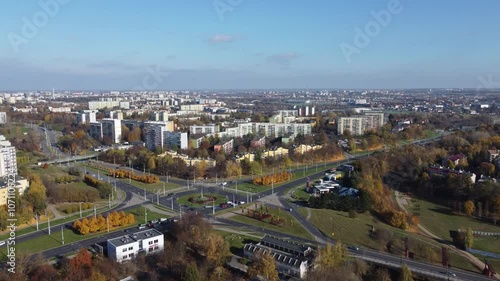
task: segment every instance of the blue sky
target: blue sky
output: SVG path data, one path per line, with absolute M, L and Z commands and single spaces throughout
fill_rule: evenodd
M 174 0 L 125 1 L 121 0 L 29 0 L 25 1 L 3 1 L 0 15 L 0 89 L 9 90 L 24 89 L 131 89 L 142 85 L 149 68 L 160 69 L 164 74 L 153 89 L 230 89 L 253 88 L 393 88 L 476 87 L 480 76 L 493 75 L 494 79 L 500 81 L 500 37 L 498 37 L 500 1 L 493 0 L 474 1 L 394 0 Z M 376 24 L 379 28 L 370 34 L 368 44 L 355 44 L 356 28 L 362 30 Z M 382 11 L 391 15 L 384 27 L 376 22 L 372 13 Z M 57 11 L 49 16 L 40 3 L 59 3 Z M 23 18 L 35 25 L 36 31 L 31 34 L 22 31 L 26 24 Z M 341 46 L 350 46 L 357 51 L 346 57 Z M 399 3 L 397 13 L 387 8 L 394 1 Z M 38 22 L 45 14 L 48 19 L 46 24 Z

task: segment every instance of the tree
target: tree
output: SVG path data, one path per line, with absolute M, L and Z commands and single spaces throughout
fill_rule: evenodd
M 475 210 L 475 206 L 473 201 L 469 200 L 464 203 L 465 213 L 470 217 L 474 214 Z
M 268 251 L 260 251 L 255 253 L 252 259 L 252 263 L 247 272 L 250 277 L 255 277 L 259 276 L 263 277 L 266 281 L 278 281 L 279 279 L 276 263 L 274 259 Z
M 46 207 L 46 203 L 47 197 L 46 192 L 46 188 L 43 183 L 39 175 L 35 174 L 30 180 L 30 187 L 27 194 L 27 199 L 32 205 L 33 206 L 33 210 L 35 213 L 39 213 L 43 211 Z
M 347 258 L 347 249 L 345 245 L 343 245 L 341 241 L 337 241 L 337 242 L 333 247 L 331 244 L 327 244 L 325 248 L 318 248 L 318 254 L 316 258 L 316 262 L 320 267 L 329 268 L 336 268 L 340 266 Z
M 193 262 L 192 261 L 186 268 L 181 277 L 182 281 L 201 281 L 202 279 L 198 270 L 197 265 Z
M 131 142 L 137 142 L 141 140 L 142 131 L 141 130 L 139 127 L 135 127 L 132 131 L 129 132 L 128 137 L 128 141 Z
M 211 233 L 208 237 L 206 243 L 203 244 L 206 246 L 206 255 L 207 261 L 217 266 L 221 266 L 225 264 L 227 260 L 231 255 L 230 249 L 229 248 L 229 244 L 222 236 Z
M 148 160 L 146 165 L 147 169 L 152 170 L 156 169 L 156 164 L 155 157 L 151 156 Z
M 83 248 L 81 248 L 77 255 L 72 259 L 70 263 L 73 268 L 81 268 L 83 267 L 90 268 L 92 260 L 92 257 L 90 253 L 87 249 Z
M 472 248 L 474 240 L 474 238 L 473 233 L 471 227 L 467 228 L 465 236 L 465 247 L 468 249 Z
M 373 276 L 374 277 L 374 281 L 391 281 L 391 276 L 388 270 L 384 268 L 378 268 L 375 272 Z
M 221 281 L 232 280 L 232 276 L 231 272 L 222 266 L 219 266 L 215 268 L 210 276 L 210 277 L 209 281 Z
M 405 263 L 401 268 L 401 272 L 400 281 L 414 281 L 412 271 L 410 269 Z

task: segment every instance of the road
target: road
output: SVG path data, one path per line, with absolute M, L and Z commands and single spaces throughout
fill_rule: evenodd
M 200 185 L 199 183 L 189 189 L 187 187 L 187 181 L 183 180 L 170 178 L 169 181 L 186 187 L 186 191 L 181 191 L 170 197 L 150 192 L 134 186 L 123 181 L 116 181 L 116 186 L 121 189 L 125 190 L 127 195 L 126 199 L 127 203 L 131 198 L 133 193 L 146 197 L 147 201 L 158 202 L 162 205 L 168 207 L 173 207 L 174 210 L 185 212 L 193 209 L 184 207 L 178 204 L 176 198 L 189 194 L 198 193 L 202 187 L 205 193 L 218 193 L 232 200 L 243 201 L 247 201 L 247 195 L 244 191 L 238 194 L 224 190 L 220 187 L 215 185 L 207 184 Z M 301 185 L 305 185 L 307 179 L 301 178 L 284 184 L 274 188 L 274 192 L 280 198 L 280 202 L 300 222 L 308 232 L 312 234 L 316 241 L 307 240 L 245 224 L 224 219 L 217 218 L 217 223 L 222 223 L 236 227 L 241 227 L 266 234 L 274 235 L 295 240 L 313 245 L 328 243 L 335 243 L 335 241 L 324 235 L 300 214 L 297 210 L 298 206 L 282 198 L 288 189 Z M 351 254 L 360 258 L 384 265 L 389 266 L 398 267 L 403 263 L 407 264 L 413 271 L 440 278 L 447 279 L 446 270 L 442 267 L 403 258 L 386 253 L 363 249 L 357 251 L 350 251 Z M 49 258 L 69 252 L 76 251 L 82 247 L 87 247 L 96 243 L 102 242 L 108 239 L 125 235 L 121 232 L 102 235 L 91 239 L 43 252 L 42 254 L 45 258 Z M 458 270 L 452 270 L 458 276 L 454 277 L 450 276 L 449 280 L 492 280 L 479 274 Z M 34 233 L 25 235 L 18 238 L 19 243 L 24 241 L 45 235 L 44 232 L 39 231 Z M 339 165 L 358 159 L 369 156 L 365 155 L 353 156 L 346 160 L 339 162 Z M 206 208 L 193 210 L 208 216 L 212 213 L 212 208 L 207 209 Z M 258 197 L 263 197 L 272 193 L 271 189 L 253 195 L 254 199 Z M 134 208 L 140 204 L 124 208 L 126 203 L 124 202 L 111 210 Z M 324 173 L 324 169 L 308 177 L 312 178 L 321 177 Z M 60 229 L 60 225 L 52 227 L 52 231 L 56 231 Z M 416 141 L 420 144 L 427 141 L 435 141 L 436 138 L 432 140 Z M 115 181 L 105 176 L 103 176 L 104 180 Z M 67 223 L 64 227 L 70 227 L 72 223 Z

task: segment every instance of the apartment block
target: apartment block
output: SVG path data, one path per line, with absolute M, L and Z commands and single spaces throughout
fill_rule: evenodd
M 121 120 L 117 119 L 114 119 L 106 118 L 101 121 L 102 125 L 102 132 L 103 138 L 107 137 L 111 138 L 112 142 L 115 143 L 120 143 L 121 141 L 122 134 L 121 129 Z
M 190 126 L 189 131 L 190 129 L 190 134 L 214 134 L 218 132 L 219 132 L 219 126 L 214 124 L 210 124 L 208 125 L 194 125 Z
M 18 171 L 17 169 L 17 165 L 16 148 L 11 145 L 10 141 L 6 140 L 4 136 L 0 134 L 0 177 L 4 177 L 10 175 L 17 175 Z
M 385 121 L 384 117 L 384 113 L 376 112 L 365 112 L 364 115 L 360 115 L 349 117 L 342 117 L 338 118 L 337 123 L 337 130 L 339 135 L 343 134 L 345 131 L 349 130 L 352 135 L 362 135 L 368 130 L 372 129 L 376 129 L 384 125 Z
M 81 112 L 77 113 L 77 123 L 80 124 L 86 124 L 94 122 L 96 122 L 96 115 L 97 111 L 93 110 L 84 110 Z
M 98 122 L 91 122 L 90 125 L 89 135 L 93 138 L 98 140 L 102 140 L 103 136 L 103 130 L 102 123 Z
M 5 112 L 0 112 L 0 124 L 7 124 L 7 113 Z

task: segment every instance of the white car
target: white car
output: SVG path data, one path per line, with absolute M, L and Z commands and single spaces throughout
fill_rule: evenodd
M 0 246 L 2 246 L 6 244 L 6 241 L 0 241 Z

